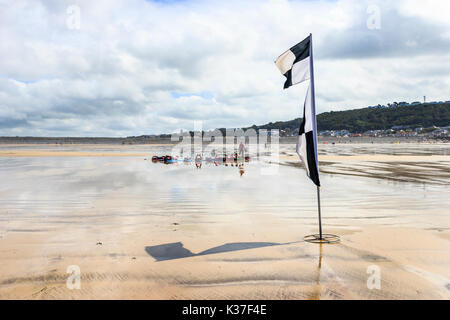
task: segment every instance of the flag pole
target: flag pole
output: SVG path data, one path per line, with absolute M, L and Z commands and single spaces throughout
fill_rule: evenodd
M 320 187 L 317 186 L 317 193 L 318 205 L 318 209 L 319 227 L 319 240 L 323 240 L 322 231 L 321 214 L 320 196 Z
M 313 130 L 314 138 L 314 144 L 315 156 L 317 171 L 319 171 L 318 159 L 317 148 L 317 124 L 315 102 L 315 94 L 314 73 L 313 54 L 312 37 L 312 33 L 310 33 L 310 66 L 311 88 L 311 97 L 312 107 L 314 114 L 312 115 L 314 118 L 313 124 L 314 126 Z M 318 185 L 317 188 L 318 212 L 319 224 L 319 236 L 320 236 L 319 240 L 323 240 L 322 231 L 321 215 L 320 196 L 320 188 Z

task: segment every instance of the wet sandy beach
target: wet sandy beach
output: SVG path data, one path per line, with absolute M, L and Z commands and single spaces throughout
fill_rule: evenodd
M 450 299 L 450 201 L 448 194 L 450 183 L 450 146 L 443 144 L 366 145 L 319 145 L 322 185 L 323 231 L 341 236 L 341 243 L 321 246 L 304 242 L 303 236 L 317 232 L 316 190 L 306 177 L 290 145 L 280 147 L 279 167 L 269 175 L 263 173 L 268 163 L 253 161 L 245 165 L 245 173 L 241 177 L 236 167 L 205 165 L 199 171 L 192 165 L 165 165 L 145 160 L 168 152 L 167 146 L 0 146 L 0 262 L 0 299 L 308 299 Z M 68 289 L 68 266 L 78 266 L 81 272 L 81 289 Z M 373 265 L 381 271 L 381 289 L 369 289 L 367 284 Z

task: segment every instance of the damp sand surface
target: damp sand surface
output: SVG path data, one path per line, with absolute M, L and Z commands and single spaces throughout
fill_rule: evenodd
M 450 299 L 450 236 L 449 157 L 447 145 L 410 144 L 406 145 L 320 145 L 322 213 L 325 232 L 340 235 L 341 244 L 317 245 L 304 242 L 303 236 L 317 232 L 316 191 L 295 158 L 295 146 L 280 147 L 279 167 L 259 160 L 245 164 L 245 172 L 241 177 L 238 168 L 204 164 L 199 171 L 192 165 L 162 165 L 144 159 L 171 152 L 168 146 L 69 146 L 0 146 L 0 280 L 0 299 L 394 299 Z M 79 268 L 81 274 L 80 289 L 74 288 L 70 272 Z M 374 270 L 380 274 L 379 288 L 374 278 Z

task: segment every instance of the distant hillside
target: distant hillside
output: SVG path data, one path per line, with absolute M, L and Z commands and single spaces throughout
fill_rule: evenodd
M 389 129 L 395 126 L 425 127 L 438 126 L 450 126 L 450 103 L 443 103 L 439 104 L 426 104 L 402 106 L 378 109 L 374 108 L 367 108 L 344 111 L 323 113 L 317 116 L 318 128 L 319 131 L 330 130 L 348 130 L 355 133 L 371 130 L 382 130 Z M 259 126 L 254 125 L 250 128 L 259 129 L 266 129 L 293 130 L 299 128 L 302 119 L 300 118 L 288 121 L 282 121 Z

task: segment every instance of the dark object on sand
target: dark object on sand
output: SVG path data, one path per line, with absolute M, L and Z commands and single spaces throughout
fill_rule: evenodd
M 161 157 L 155 156 L 152 157 L 152 162 L 164 162 L 164 156 Z
M 164 163 L 167 164 L 176 162 L 178 160 L 173 159 L 171 156 L 167 155 L 165 156 L 164 157 Z
M 162 162 L 166 164 L 171 163 L 178 161 L 171 156 L 167 155 L 164 156 L 160 156 L 162 157 L 157 156 L 153 156 L 152 158 L 152 162 Z

